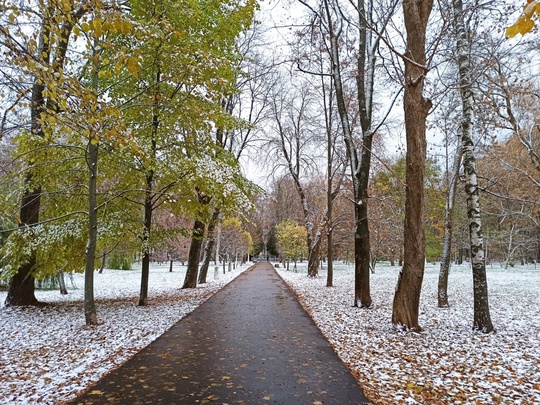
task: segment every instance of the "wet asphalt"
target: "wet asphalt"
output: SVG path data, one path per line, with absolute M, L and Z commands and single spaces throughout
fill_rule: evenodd
M 270 263 L 259 262 L 226 286 L 156 340 L 117 369 L 108 374 L 74 401 L 73 404 L 168 404 L 172 405 L 211 404 L 263 405 L 268 404 L 297 405 L 355 405 L 368 403 L 360 387 Z

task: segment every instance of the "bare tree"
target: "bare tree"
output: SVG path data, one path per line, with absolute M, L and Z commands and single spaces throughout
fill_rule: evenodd
M 290 92 L 285 89 L 285 85 L 276 89 L 272 97 L 272 107 L 273 121 L 275 126 L 272 131 L 274 136 L 269 145 L 275 153 L 270 153 L 273 157 L 276 153 L 280 160 L 277 164 L 283 166 L 287 175 L 291 177 L 302 206 L 303 220 L 307 230 L 308 260 L 308 276 L 313 277 L 317 276 L 318 272 L 323 230 L 326 224 L 326 218 L 310 199 L 307 188 L 306 176 L 313 163 L 313 151 L 309 149 L 313 138 L 313 125 L 315 121 L 314 112 L 310 107 L 313 102 L 313 95 L 308 85 L 304 84 L 297 88 L 293 85 L 289 85 L 294 91 Z
M 325 43 L 330 62 L 330 74 L 334 85 L 337 109 L 350 166 L 355 210 L 355 230 L 354 234 L 355 252 L 355 291 L 354 306 L 370 308 L 372 304 L 370 289 L 370 239 L 368 217 L 368 184 L 371 165 L 373 136 L 378 127 L 373 125 L 375 70 L 380 41 L 397 5 L 397 1 L 381 2 L 377 3 L 361 0 L 351 4 L 351 9 L 334 0 L 323 0 L 315 7 L 305 0 L 298 0 L 312 12 L 314 25 L 318 26 Z M 347 69 L 353 59 L 356 81 L 354 90 L 347 84 Z M 357 140 L 354 134 L 357 123 L 361 131 L 361 141 Z M 349 47 L 351 38 L 355 38 L 353 48 Z
M 418 320 L 420 295 L 424 272 L 425 259 L 424 212 L 424 179 L 426 152 L 426 121 L 431 105 L 431 101 L 425 99 L 423 94 L 425 77 L 427 72 L 425 47 L 426 41 L 426 29 L 433 5 L 433 0 L 403 0 L 404 22 L 407 34 L 407 43 L 404 58 L 405 69 L 404 82 L 404 106 L 407 147 L 406 160 L 407 169 L 406 174 L 406 190 L 404 239 L 404 263 L 399 275 L 398 282 L 393 303 L 392 324 L 412 330 L 421 330 Z

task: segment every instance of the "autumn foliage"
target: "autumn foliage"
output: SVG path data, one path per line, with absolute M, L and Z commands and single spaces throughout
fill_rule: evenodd
M 515 23 L 510 26 L 506 29 L 506 37 L 509 38 L 515 37 L 518 34 L 524 35 L 532 31 L 535 25 L 535 19 L 537 19 L 540 14 L 540 2 L 537 0 L 528 0 L 524 8 L 522 15 L 517 19 Z

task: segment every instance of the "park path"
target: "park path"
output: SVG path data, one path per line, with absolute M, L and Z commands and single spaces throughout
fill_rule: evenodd
M 201 404 L 226 404 L 257 405 L 271 404 L 294 405 L 355 405 L 368 403 L 360 387 L 270 263 L 259 262 L 225 287 L 119 368 L 107 375 L 72 404 L 174 404 L 178 405 Z

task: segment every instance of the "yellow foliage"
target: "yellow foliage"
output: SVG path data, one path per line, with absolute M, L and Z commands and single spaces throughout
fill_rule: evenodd
M 524 35 L 528 33 L 533 29 L 535 24 L 533 18 L 540 15 L 540 4 L 539 0 L 527 0 L 527 4 L 525 5 L 524 10 L 522 14 L 513 25 L 507 27 L 506 32 L 506 37 L 511 38 L 519 34 Z

